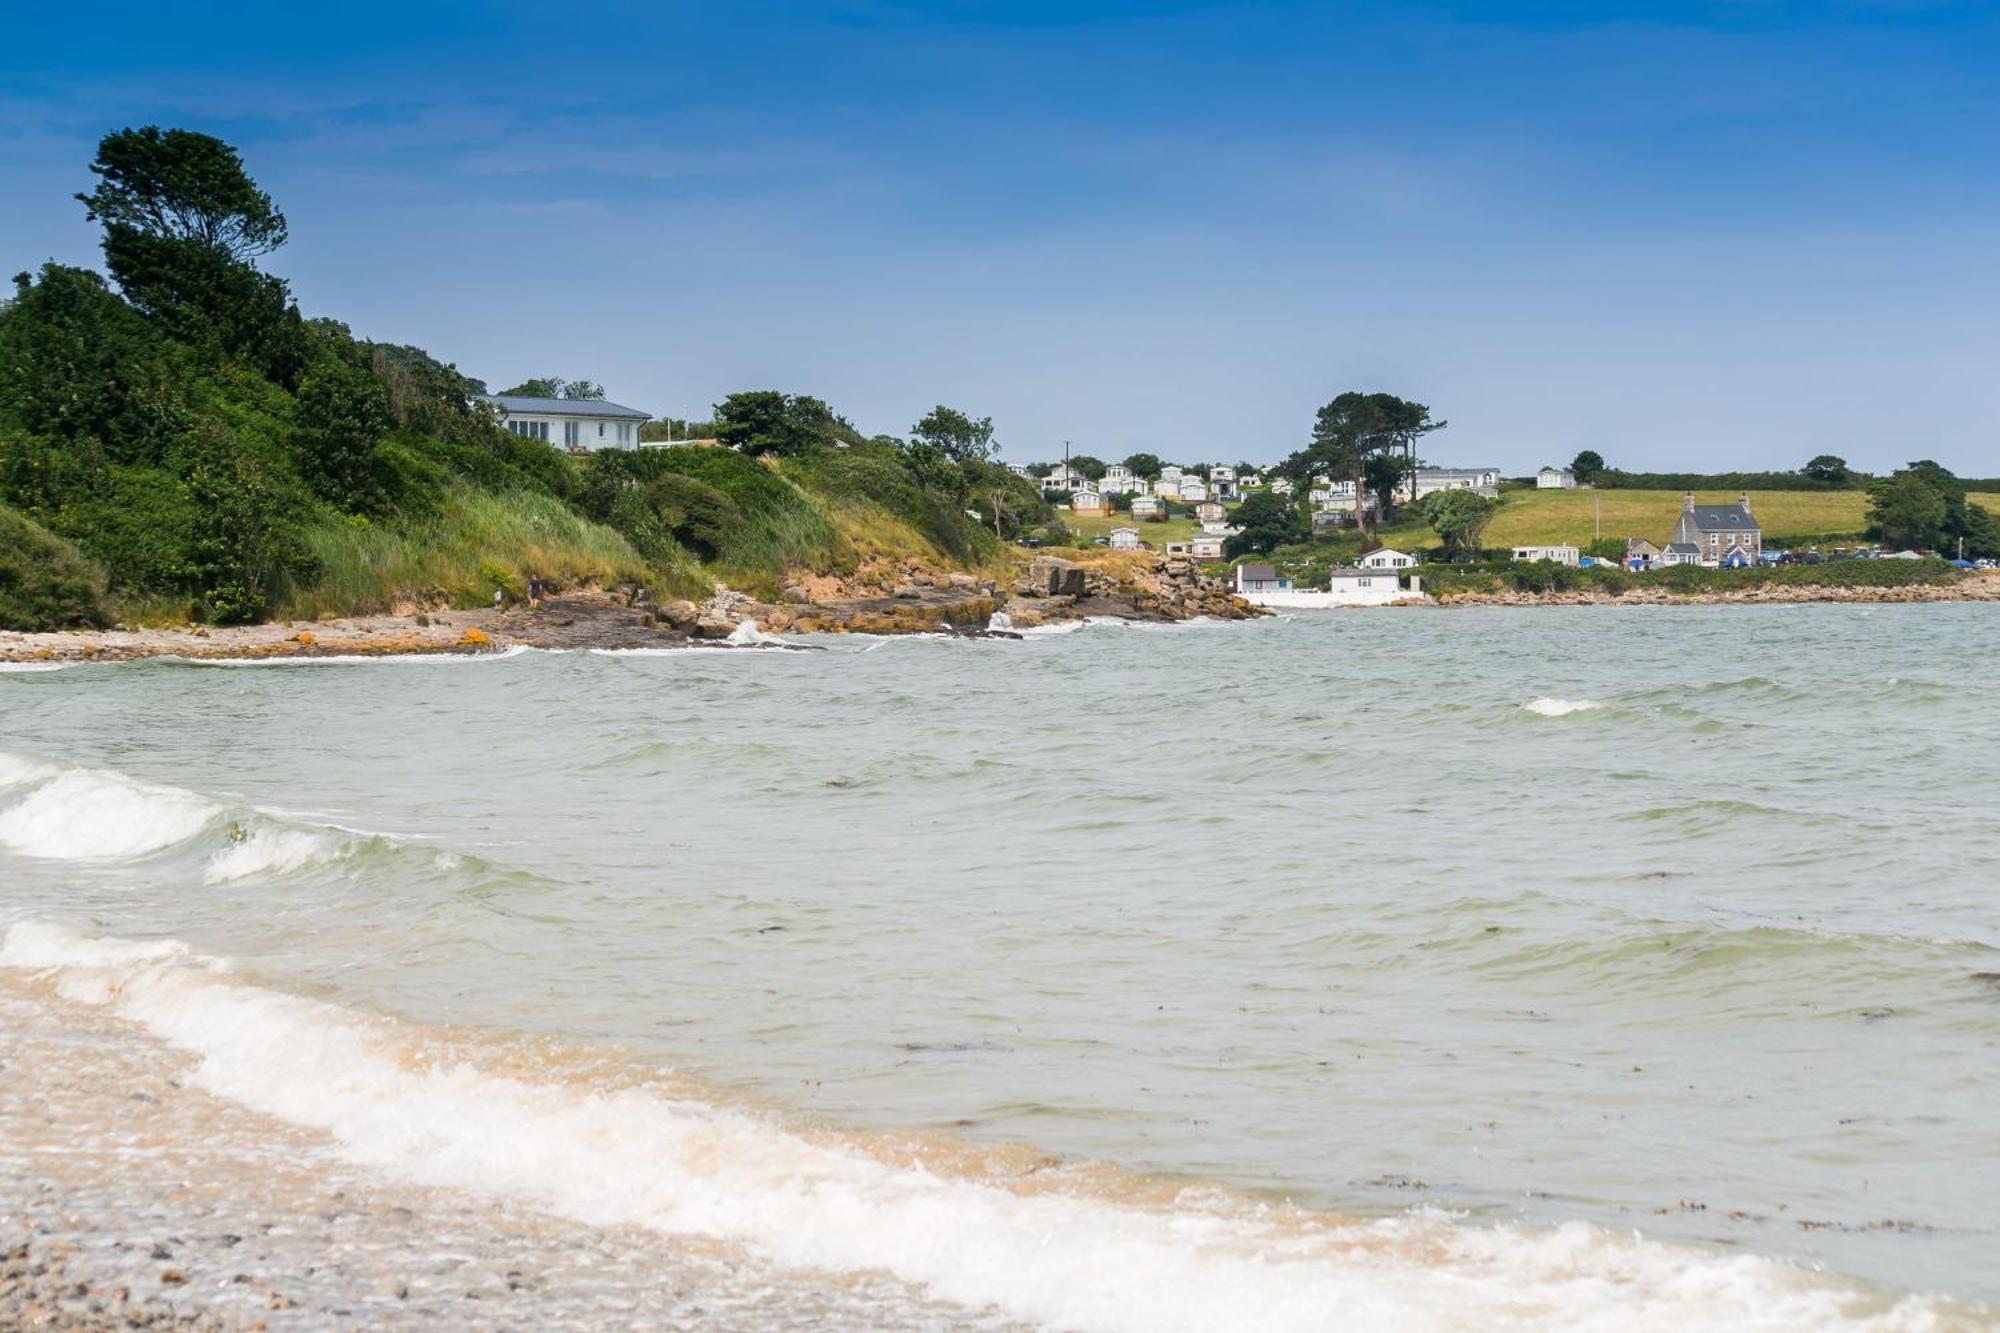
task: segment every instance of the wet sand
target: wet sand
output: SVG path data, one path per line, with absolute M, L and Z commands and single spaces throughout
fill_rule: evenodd
M 398 1185 L 336 1160 L 319 1137 L 216 1099 L 189 1083 L 193 1061 L 146 1040 L 114 1018 L 61 1003 L 39 983 L 10 974 L 0 983 L 0 1327 L 75 1330 L 187 1328 L 204 1330 L 698 1328 L 712 1330 L 1013 1328 L 1008 1321 L 932 1301 L 888 1278 L 840 1278 L 778 1271 L 726 1244 L 671 1240 L 636 1228 L 593 1228 L 446 1191 Z

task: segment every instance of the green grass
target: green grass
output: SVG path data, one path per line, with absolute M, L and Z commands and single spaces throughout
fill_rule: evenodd
M 384 525 L 330 520 L 306 530 L 306 543 L 321 567 L 317 579 L 292 593 L 277 614 L 290 618 L 389 612 L 398 602 L 445 602 L 458 608 L 490 604 L 496 587 L 518 598 L 531 575 L 539 575 L 561 587 L 654 581 L 654 575 L 619 533 L 581 518 L 551 495 L 521 491 L 496 493 L 463 488 L 451 492 L 436 517 Z
M 1682 491 L 1607 490 L 1517 490 L 1503 495 L 1500 508 L 1481 540 L 1486 548 L 1564 544 L 1587 547 L 1599 532 L 1608 539 L 1638 537 L 1664 545 L 1684 504 Z M 1777 537 L 1788 540 L 1854 536 L 1865 528 L 1869 497 L 1861 491 L 1792 492 L 1752 491 L 1750 503 L 1770 546 Z M 1696 492 L 1696 502 L 1704 504 L 1735 503 L 1739 493 Z

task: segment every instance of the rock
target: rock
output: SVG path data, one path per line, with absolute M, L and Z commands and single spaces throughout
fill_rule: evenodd
M 979 588 L 979 582 L 973 576 L 963 573 L 955 572 L 946 576 L 946 583 L 950 588 L 965 590 L 972 590 Z
M 1085 581 L 1083 569 L 1072 561 L 1053 556 L 1039 556 L 1032 561 L 1025 579 L 1026 591 L 1016 590 L 1025 596 L 1071 597 L 1084 595 Z
M 810 604 L 811 598 L 807 590 L 796 584 L 787 584 L 781 591 L 782 600 L 791 604 Z
M 918 599 L 921 595 L 917 587 L 910 584 L 899 584 L 892 589 L 891 595 L 897 599 L 910 600 Z
M 694 628 L 699 618 L 699 611 L 693 602 L 682 599 L 666 603 L 657 609 L 657 618 L 674 629 L 684 631 Z
M 696 637 L 706 639 L 727 639 L 735 630 L 736 626 L 734 622 L 722 616 L 711 613 L 702 613 L 695 622 L 693 632 Z

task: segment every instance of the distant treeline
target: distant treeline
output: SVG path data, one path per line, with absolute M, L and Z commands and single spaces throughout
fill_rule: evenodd
M 1729 490 L 1826 491 L 1865 490 L 1873 479 L 1869 474 L 1853 472 L 1838 480 L 1819 479 L 1797 471 L 1771 471 L 1706 474 L 1684 473 L 1641 473 L 1607 468 L 1593 479 L 1593 485 L 1608 489 L 1703 491 Z M 1972 489 L 1981 489 L 1976 483 L 1968 486 Z

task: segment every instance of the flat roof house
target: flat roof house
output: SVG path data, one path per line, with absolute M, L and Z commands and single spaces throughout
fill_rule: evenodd
M 479 399 L 498 409 L 503 427 L 516 435 L 553 444 L 578 453 L 607 448 L 632 449 L 639 447 L 639 427 L 652 418 L 648 413 L 602 400 L 549 398 L 508 395 L 479 395 Z
M 1537 473 L 1536 484 L 1538 489 L 1574 489 L 1578 485 L 1574 473 L 1567 469 L 1560 469 L 1550 466 L 1545 466 Z
M 1581 553 L 1578 547 L 1571 545 L 1516 546 L 1513 551 L 1513 560 L 1519 562 L 1551 561 L 1555 563 L 1575 567 L 1580 563 Z

